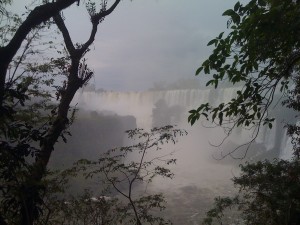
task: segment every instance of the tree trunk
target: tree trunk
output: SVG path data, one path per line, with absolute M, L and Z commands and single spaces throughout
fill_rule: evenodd
M 77 91 L 82 85 L 82 81 L 78 78 L 70 81 L 61 100 L 59 105 L 58 114 L 52 126 L 43 140 L 41 140 L 40 145 L 41 146 L 40 151 L 36 157 L 35 163 L 32 166 L 31 173 L 26 183 L 26 189 L 28 190 L 25 194 L 24 204 L 23 204 L 21 212 L 22 216 L 22 225 L 32 225 L 34 220 L 37 219 L 37 209 L 38 205 L 36 201 L 40 191 L 43 187 L 41 181 L 43 177 L 46 173 L 48 163 L 55 144 L 59 138 L 68 123 L 68 113 L 70 104 L 74 96 Z M 77 76 L 77 70 L 76 73 Z
M 46 21 L 57 14 L 62 10 L 68 7 L 78 0 L 57 0 L 56 2 L 48 3 L 38 6 L 33 10 L 30 13 L 24 22 L 20 26 L 11 40 L 5 47 L 0 47 L 0 109 L 3 104 L 3 99 L 5 87 L 5 82 L 8 66 L 19 49 L 22 43 L 28 34 L 33 28 Z M 0 110 L 0 117 L 3 115 L 2 110 Z
M 103 18 L 108 15 L 114 10 L 121 0 L 115 0 L 114 4 L 107 10 L 101 11 L 94 16 L 92 20 L 93 28 L 89 39 L 81 48 L 75 49 L 68 32 L 64 24 L 62 19 L 58 18 L 57 25 L 63 34 L 66 46 L 69 52 L 71 59 L 71 65 L 68 77 L 68 83 L 66 88 L 61 95 L 61 100 L 58 107 L 57 116 L 51 127 L 44 138 L 40 141 L 40 151 L 36 156 L 35 163 L 32 165 L 30 173 L 25 183 L 24 202 L 21 211 L 22 225 L 33 225 L 33 221 L 38 218 L 38 207 L 42 202 L 42 200 L 39 193 L 43 188 L 41 181 L 46 172 L 47 166 L 48 163 L 55 144 L 68 123 L 68 113 L 71 101 L 78 89 L 88 81 L 92 74 L 92 73 L 83 75 L 78 73 L 80 61 L 88 48 L 93 42 L 97 30 L 97 26 L 101 20 Z M 0 88 L 0 100 L 3 99 L 3 93 L 1 97 L 1 87 L 4 91 L 5 80 L 5 74 L 1 72 Z M 66 7 L 77 0 L 58 0 L 54 2 L 63 5 Z M 58 14 L 60 8 L 56 9 L 56 14 L 51 14 L 47 11 L 38 11 L 37 14 L 44 13 L 50 17 Z M 0 59 L 4 56 L 0 54 Z M 7 70 L 0 68 L 1 71 Z M 2 104 L 0 101 L 0 108 Z M 2 79 L 4 83 L 1 83 Z

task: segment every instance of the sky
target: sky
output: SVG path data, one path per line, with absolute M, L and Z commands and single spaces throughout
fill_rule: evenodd
M 237 0 L 122 0 L 113 13 L 106 17 L 104 21 L 99 25 L 95 42 L 87 56 L 89 67 L 93 69 L 95 73 L 94 79 L 90 81 L 98 89 L 121 91 L 142 91 L 153 87 L 153 83 L 171 83 L 181 78 L 193 79 L 196 70 L 210 53 L 211 48 L 207 47 L 207 42 L 226 29 L 227 18 L 221 15 L 225 10 L 233 7 Z M 74 42 L 83 42 L 87 40 L 91 27 L 88 15 L 84 7 L 84 0 L 81 0 L 81 8 L 74 5 L 63 12 L 68 27 Z M 16 8 L 23 10 L 23 0 L 15 0 Z M 109 5 L 113 0 L 109 0 Z

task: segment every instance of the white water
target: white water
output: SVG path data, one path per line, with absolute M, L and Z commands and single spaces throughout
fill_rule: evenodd
M 200 121 L 191 127 L 187 121 L 188 111 L 199 106 L 200 104 L 208 102 L 214 105 L 228 101 L 234 97 L 236 91 L 235 87 L 218 90 L 184 90 L 162 91 L 132 92 L 83 92 L 76 95 L 74 102 L 78 103 L 79 107 L 88 110 L 110 113 L 121 115 L 131 115 L 135 117 L 137 122 L 137 127 L 148 129 L 151 128 L 156 117 L 154 114 L 155 109 L 160 109 L 158 114 L 161 123 L 170 124 L 177 124 L 178 128 L 182 128 L 188 131 L 188 136 L 181 138 L 178 144 L 167 148 L 167 151 L 176 150 L 174 157 L 178 159 L 177 165 L 173 166 L 172 170 L 175 174 L 174 180 L 156 180 L 150 188 L 168 193 L 169 197 L 168 201 L 171 203 L 175 196 L 181 196 L 184 198 L 194 198 L 203 201 L 202 197 L 199 197 L 202 190 L 209 190 L 211 198 L 220 195 L 230 194 L 231 187 L 230 180 L 234 175 L 238 175 L 238 170 L 236 166 L 221 161 L 213 160 L 213 156 L 219 158 L 222 152 L 232 150 L 227 148 L 231 146 L 243 144 L 250 140 L 252 132 L 247 132 L 240 129 L 235 130 L 230 138 L 217 148 L 210 144 L 220 144 L 225 137 L 222 129 L 218 128 L 205 128 Z M 289 138 L 286 137 L 285 132 L 277 129 L 282 129 L 283 124 L 276 122 L 272 131 L 267 128 L 262 128 L 260 134 L 256 140 L 256 148 L 264 148 L 266 152 L 272 150 L 275 146 L 275 142 L 282 149 L 281 154 L 283 158 L 288 158 L 290 150 Z M 191 207 L 188 217 L 192 218 L 197 213 L 199 209 Z M 194 196 L 186 196 L 186 189 L 193 190 Z M 201 216 L 194 218 L 193 221 L 200 220 Z M 186 207 L 189 207 L 189 202 Z
M 152 119 L 152 110 L 156 102 L 161 99 L 165 100 L 168 106 L 180 105 L 186 108 L 186 110 L 196 107 L 202 102 L 206 102 L 210 98 L 214 99 L 215 103 L 220 102 L 226 99 L 233 97 L 234 93 L 234 88 L 223 90 L 221 90 L 218 98 L 213 98 L 216 94 L 211 92 L 211 90 L 183 90 L 163 91 L 131 92 L 114 92 L 110 91 L 104 92 L 83 92 L 76 95 L 75 101 L 80 104 L 78 105 L 87 109 L 100 111 L 104 110 L 111 111 L 120 115 L 132 115 L 136 117 L 138 127 L 148 128 L 151 127 Z M 187 110 L 184 114 L 187 115 Z
M 235 96 L 236 88 L 225 88 L 227 89 L 212 90 L 208 89 L 204 90 L 182 90 L 160 91 L 132 92 L 114 92 L 110 91 L 104 92 L 82 92 L 77 94 L 74 101 L 79 103 L 79 106 L 87 110 L 104 111 L 108 111 L 120 115 L 131 115 L 135 117 L 137 121 L 137 126 L 143 128 L 151 128 L 153 121 L 153 110 L 158 101 L 164 101 L 167 107 L 171 110 L 176 106 L 181 108 L 180 119 L 174 120 L 171 114 L 168 122 L 175 123 L 184 129 L 193 130 L 195 126 L 199 129 L 205 129 L 200 126 L 200 122 L 192 127 L 187 123 L 188 111 L 199 106 L 202 103 L 210 102 L 210 104 L 215 105 L 219 104 L 221 102 L 226 102 Z M 275 135 L 277 131 L 275 127 L 271 130 L 264 126 L 255 142 L 262 144 L 269 150 L 275 147 L 274 145 Z M 237 144 L 242 144 L 251 138 L 252 133 L 243 131 L 240 128 L 234 131 L 234 137 L 230 140 Z M 215 144 L 222 140 L 223 134 L 216 138 L 216 129 L 206 129 L 206 134 L 211 132 L 207 130 L 212 130 L 213 138 L 207 140 Z M 280 143 L 283 148 L 286 144 L 287 140 L 283 131 L 282 139 Z M 278 124 L 278 127 L 283 127 L 283 124 Z M 276 121 L 273 126 L 276 127 Z M 206 125 L 211 126 L 210 124 L 205 123 Z

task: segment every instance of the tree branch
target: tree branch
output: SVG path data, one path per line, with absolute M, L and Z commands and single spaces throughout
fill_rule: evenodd
M 53 17 L 53 18 L 57 26 L 61 32 L 63 36 L 66 47 L 69 53 L 72 54 L 75 50 L 75 48 L 71 39 L 70 35 L 66 26 L 60 14 L 58 14 Z
M 84 77 L 79 74 L 80 61 L 89 45 L 93 43 L 97 28 L 98 23 L 93 22 L 93 26 L 92 35 L 87 42 L 84 47 L 76 49 L 73 44 L 71 38 L 62 18 L 61 17 L 58 12 L 53 15 L 56 23 L 63 35 L 64 41 L 71 59 L 71 66 L 68 72 L 69 72 L 67 85 L 64 92 L 61 96 L 61 100 L 58 107 L 57 115 L 51 127 L 47 132 L 46 136 L 40 141 L 40 150 L 37 155 L 34 163 L 32 167 L 31 173 L 28 180 L 32 182 L 29 182 L 30 188 L 38 194 L 39 186 L 36 186 L 41 180 L 45 174 L 47 168 L 48 162 L 51 156 L 55 144 L 68 124 L 69 122 L 68 117 L 68 113 L 72 99 L 79 88 L 91 77 L 93 73 L 90 70 Z M 33 206 L 34 208 L 37 203 L 33 201 L 35 200 L 27 198 L 30 207 L 29 212 L 32 212 L 28 217 L 32 217 Z M 106 15 L 109 15 L 118 4 L 121 0 L 117 0 L 114 4 L 109 10 L 104 12 L 101 18 Z M 71 1 L 69 0 L 63 0 L 66 1 Z
M 30 31 L 35 27 L 43 22 L 48 20 L 55 15 L 56 15 L 62 10 L 68 7 L 78 0 L 57 0 L 56 2 L 48 3 L 38 6 L 33 10 L 30 13 L 23 23 L 22 23 L 9 43 L 5 46 L 0 48 L 0 107 L 2 106 L 5 86 L 6 75 L 8 67 L 13 58 L 19 49 L 22 43 Z M 0 116 L 3 114 L 0 112 Z
M 122 0 L 116 0 L 112 6 L 107 10 L 100 11 L 100 12 L 92 16 L 91 17 L 91 21 L 93 25 L 91 33 L 89 38 L 87 42 L 81 47 L 81 51 L 84 52 L 88 49 L 88 48 L 93 42 L 94 41 L 97 30 L 97 27 L 101 20 L 108 15 L 114 11 L 114 10 L 120 2 Z
M 114 10 L 120 2 L 122 0 L 116 0 L 112 6 L 107 10 L 103 11 L 101 11 L 92 17 L 92 22 L 94 21 L 98 21 L 98 22 L 103 18 L 113 12 Z

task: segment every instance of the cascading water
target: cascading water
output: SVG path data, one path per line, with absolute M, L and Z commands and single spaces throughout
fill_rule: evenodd
M 221 145 L 217 148 L 210 144 L 220 144 L 225 137 L 222 129 L 218 128 L 205 128 L 201 120 L 193 126 L 188 125 L 187 119 L 189 110 L 196 108 L 202 103 L 208 102 L 213 105 L 229 101 L 235 96 L 236 88 L 224 88 L 226 89 L 212 90 L 208 89 L 202 90 L 179 90 L 157 91 L 133 92 L 115 92 L 111 91 L 99 92 L 85 92 L 77 93 L 73 104 L 78 103 L 78 107 L 86 110 L 95 111 L 110 115 L 115 114 L 122 116 L 134 116 L 136 119 L 137 127 L 149 129 L 153 126 L 161 126 L 171 124 L 176 124 L 179 128 L 188 130 L 188 136 L 179 140 L 179 143 L 171 147 L 176 152 L 174 156 L 179 160 L 172 170 L 176 176 L 173 181 L 164 180 L 159 180 L 155 182 L 149 187 L 157 191 L 165 192 L 168 198 L 168 204 L 171 205 L 169 213 L 177 220 L 178 224 L 186 224 L 186 221 L 182 222 L 179 218 L 190 218 L 190 222 L 201 221 L 201 218 L 210 205 L 213 198 L 219 195 L 226 194 L 232 190 L 230 178 L 235 175 L 238 175 L 238 168 L 227 162 L 214 160 L 213 157 L 220 158 L 221 152 L 225 153 L 240 145 L 244 144 L 251 139 L 252 132 L 247 132 L 239 128 L 235 130 L 229 138 Z M 272 110 L 279 119 L 271 130 L 265 127 L 261 128 L 260 133 L 253 144 L 254 148 L 249 150 L 249 154 L 254 151 L 250 160 L 263 152 L 276 152 L 273 154 L 264 154 L 267 156 L 277 157 L 281 154 L 287 155 L 290 140 L 286 137 L 286 133 L 283 129 L 283 125 L 282 121 L 288 114 L 282 109 L 278 110 Z M 185 215 L 178 214 L 178 210 L 173 212 L 172 204 L 176 204 L 178 201 L 185 204 L 181 210 Z M 242 161 L 235 161 L 234 165 Z M 284 149 L 281 153 L 277 150 Z M 205 203 L 209 197 L 211 200 Z M 184 203 L 188 198 L 188 202 Z
M 197 107 L 199 103 L 208 101 L 216 103 L 225 100 L 224 96 L 231 98 L 234 94 L 234 88 L 227 89 L 221 91 L 224 93 L 217 94 L 208 89 L 206 90 L 182 90 L 160 91 L 132 92 L 115 92 L 111 91 L 101 92 L 82 92 L 77 94 L 75 102 L 78 102 L 80 107 L 84 107 L 86 109 L 101 111 L 110 111 L 122 115 L 134 115 L 137 120 L 137 125 L 140 127 L 147 128 L 151 127 L 152 119 L 152 110 L 157 102 L 161 100 L 165 101 L 167 107 L 178 106 L 184 107 L 185 109 L 189 109 L 193 107 Z M 185 115 L 187 115 L 187 111 L 184 111 Z M 216 97 L 221 96 L 223 97 Z
M 216 105 L 222 102 L 227 102 L 234 97 L 237 89 L 235 88 L 224 88 L 226 89 L 213 90 L 209 89 L 201 90 L 180 90 L 158 91 L 132 92 L 115 92 L 111 91 L 99 92 L 82 92 L 77 94 L 75 102 L 79 102 L 79 107 L 88 110 L 118 114 L 123 116 L 127 115 L 131 115 L 135 117 L 137 122 L 137 127 L 144 128 L 150 128 L 154 125 L 176 124 L 183 128 L 188 130 L 192 129 L 187 122 L 188 112 L 191 109 L 196 108 L 202 103 L 210 102 L 211 105 Z M 256 143 L 262 144 L 266 150 L 270 150 L 276 147 L 285 147 L 287 141 L 285 133 L 283 129 L 284 123 L 282 123 L 282 117 L 276 122 L 274 123 L 274 127 L 271 131 L 266 127 L 262 127 L 259 135 L 256 140 Z M 241 129 L 236 129 L 230 140 L 237 144 L 242 144 L 251 138 L 251 132 L 246 132 Z M 216 138 L 216 140 L 208 139 L 210 142 L 214 143 L 214 141 L 218 142 L 222 138 Z M 198 125 L 193 125 L 199 129 L 201 126 L 199 121 Z M 214 135 L 215 131 L 214 129 L 209 129 Z M 280 109 L 281 116 L 285 114 L 281 112 L 283 109 Z M 275 113 L 275 117 L 280 115 Z M 287 122 L 286 117 L 284 122 Z

